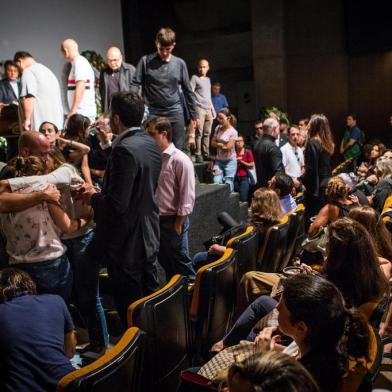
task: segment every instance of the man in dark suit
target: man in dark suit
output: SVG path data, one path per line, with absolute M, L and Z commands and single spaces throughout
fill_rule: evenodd
M 0 81 L 0 103 L 6 104 L 10 104 L 14 101 L 17 101 L 19 98 L 19 80 L 18 82 L 19 75 L 19 71 L 15 63 L 11 60 L 7 60 L 4 65 L 5 73 L 6 73 L 6 77 Z
M 114 94 L 118 92 L 126 92 L 130 91 L 130 86 L 135 73 L 135 67 L 132 65 L 122 61 L 122 54 L 119 48 L 115 47 L 110 47 L 107 52 L 107 67 L 101 71 L 100 78 L 100 92 L 103 111 L 108 112 L 109 111 L 111 99 Z
M 140 126 L 144 112 L 144 103 L 136 93 L 118 93 L 112 97 L 110 122 L 113 130 L 118 136 L 112 145 L 112 151 L 107 164 L 102 191 L 96 194 L 92 188 L 86 190 L 82 198 L 93 207 L 96 224 L 95 236 L 87 253 L 98 264 L 107 265 L 108 273 L 113 285 L 115 304 L 124 326 L 127 326 L 127 308 L 134 301 L 153 292 L 158 288 L 156 262 L 159 246 L 159 210 L 155 195 L 161 168 L 161 154 L 157 144 Z
M 274 118 L 267 118 L 263 124 L 263 136 L 259 139 L 254 148 L 254 154 L 257 178 L 257 187 L 267 187 L 270 180 L 279 172 L 284 173 L 284 167 L 282 161 L 282 154 L 279 148 L 275 143 L 276 139 L 279 134 L 279 122 Z

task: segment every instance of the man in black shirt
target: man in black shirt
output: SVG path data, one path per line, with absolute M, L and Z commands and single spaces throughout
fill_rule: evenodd
M 257 181 L 257 187 L 267 187 L 269 182 L 276 174 L 278 171 L 284 173 L 284 167 L 282 161 L 282 154 L 278 146 L 276 146 L 275 141 L 279 134 L 279 122 L 273 118 L 267 118 L 263 124 L 263 136 L 259 139 L 254 148 L 254 155 L 256 167 Z
M 186 64 L 183 60 L 173 55 L 172 52 L 175 46 L 175 32 L 169 28 L 161 28 L 157 34 L 155 43 L 157 48 L 157 52 L 142 57 L 137 66 L 135 76 L 133 80 L 133 85 L 137 88 L 141 87 L 142 95 L 148 103 L 150 114 L 154 116 L 163 116 L 169 118 L 173 131 L 173 142 L 178 149 L 183 149 L 184 145 L 185 131 L 184 109 L 181 100 L 180 94 L 183 94 L 186 106 L 190 113 L 191 121 L 194 129 L 196 125 L 198 117 L 195 100 L 195 96 L 190 85 L 189 77 Z M 189 144 L 194 144 L 194 130 L 189 133 Z

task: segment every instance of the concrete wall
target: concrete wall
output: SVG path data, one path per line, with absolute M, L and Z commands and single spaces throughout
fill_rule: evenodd
M 0 59 L 5 60 L 12 57 L 17 50 L 25 50 L 31 53 L 37 60 L 50 68 L 60 78 L 63 62 L 60 50 L 60 44 L 64 38 L 70 37 L 78 41 L 81 51 L 89 49 L 94 50 L 104 56 L 108 47 L 115 45 L 123 48 L 121 9 L 120 0 L 107 1 L 103 0 L 85 0 L 81 1 L 73 0 L 64 1 L 56 0 L 21 0 L 16 2 L 8 1 L 1 5 L 0 20 Z

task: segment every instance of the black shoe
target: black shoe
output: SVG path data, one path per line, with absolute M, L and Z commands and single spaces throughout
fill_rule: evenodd
M 203 159 L 202 156 L 198 156 L 200 155 L 196 156 L 195 162 L 198 163 L 203 163 Z
M 203 156 L 203 160 L 206 161 L 211 161 L 211 158 L 208 156 Z

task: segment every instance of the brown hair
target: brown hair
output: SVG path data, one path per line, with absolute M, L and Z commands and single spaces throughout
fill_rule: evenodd
M 176 40 L 176 36 L 174 31 L 171 28 L 167 27 L 165 28 L 161 28 L 158 32 L 156 36 L 156 40 L 161 46 L 165 47 L 170 46 L 174 44 Z
M 0 302 L 3 303 L 10 300 L 16 296 L 23 294 L 31 294 L 33 295 L 37 293 L 36 285 L 28 273 L 22 270 L 15 268 L 6 268 L 0 271 Z
M 235 128 L 237 124 L 237 120 L 235 116 L 231 112 L 228 108 L 223 108 L 218 112 L 224 114 L 228 119 L 231 125 Z
M 335 145 L 334 144 L 332 134 L 330 128 L 329 122 L 327 118 L 324 114 L 313 114 L 310 120 L 308 125 L 309 135 L 309 139 L 318 139 L 320 142 L 323 149 L 324 149 L 331 155 L 333 154 Z
M 14 177 L 19 177 L 37 175 L 38 173 L 42 174 L 46 174 L 48 171 L 45 162 L 41 159 L 35 156 L 28 156 L 26 157 L 18 156 L 9 161 L 8 165 L 14 173 Z
M 342 218 L 330 224 L 329 229 L 329 236 L 327 248 L 327 260 L 325 264 L 325 271 L 328 279 L 336 285 L 342 292 L 345 299 L 349 305 L 357 307 L 367 302 L 380 298 L 389 286 L 379 266 L 378 258 L 375 244 L 367 230 L 359 222 L 346 218 Z
M 343 179 L 338 176 L 333 176 L 329 181 L 327 186 L 326 193 L 327 198 L 331 201 L 338 201 L 339 199 L 343 199 L 347 197 L 348 191 L 347 187 Z
M 360 206 L 353 209 L 349 212 L 348 217 L 358 222 L 364 226 L 374 240 L 376 248 L 378 255 L 392 261 L 392 238 L 391 234 L 386 227 L 384 221 L 381 219 L 379 214 L 376 210 L 369 206 Z
M 264 353 L 257 353 L 241 362 L 233 364 L 229 369 L 228 378 L 229 389 L 234 383 L 235 378 L 241 385 L 241 391 L 248 392 L 260 391 L 271 392 L 283 391 L 298 392 L 318 392 L 319 388 L 310 373 L 303 367 L 299 361 L 285 354 L 272 351 Z
M 172 127 L 169 119 L 165 117 L 153 117 L 152 119 L 147 122 L 146 127 L 153 126 L 158 132 L 159 133 L 166 131 L 167 135 L 166 136 L 169 142 L 173 141 L 172 140 Z
M 282 213 L 279 198 L 275 191 L 271 189 L 265 188 L 258 188 L 254 193 L 253 198 L 251 204 L 251 213 L 253 222 L 257 224 L 261 224 L 266 223 L 271 225 L 279 222 Z

